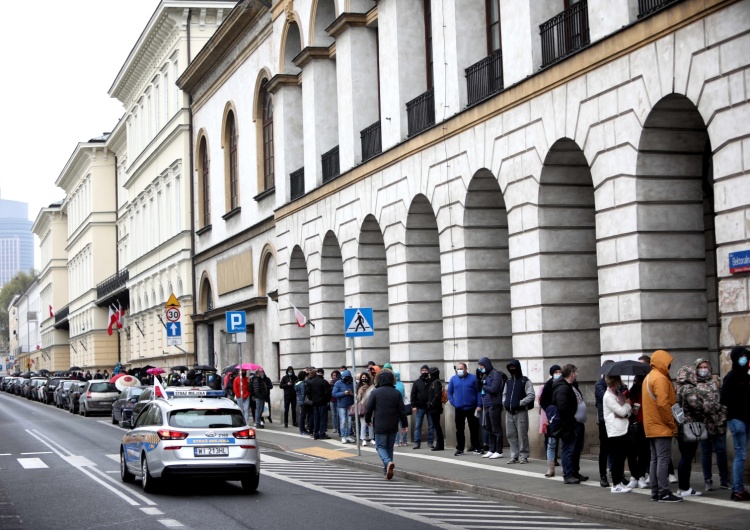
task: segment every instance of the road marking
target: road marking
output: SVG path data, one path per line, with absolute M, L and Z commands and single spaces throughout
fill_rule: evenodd
M 157 521 L 167 527 L 183 527 L 184 525 L 178 521 L 174 519 L 161 519 Z
M 11 453 L 0 453 L 0 456 L 10 456 L 13 454 Z
M 116 429 L 121 432 L 127 432 L 116 424 L 112 424 L 111 421 L 101 420 L 95 420 L 99 423 Z
M 284 459 L 261 453 L 260 457 L 261 459 L 261 464 L 265 462 L 272 463 L 284 463 L 289 462 L 288 460 L 284 460 Z M 117 460 L 119 463 L 119 455 L 114 455 L 117 456 Z
M 96 467 L 96 464 L 89 460 L 83 456 L 77 456 L 73 455 L 75 456 L 61 457 L 68 463 L 75 467 Z
M 19 464 L 25 469 L 34 469 L 49 468 L 41 459 L 37 458 L 17 458 Z
M 143 507 L 145 508 L 140 508 L 140 510 L 149 515 L 163 515 L 163 512 L 157 508 L 149 507 Z
M 25 452 L 19 453 L 22 455 L 27 455 L 46 454 L 54 454 L 50 451 L 41 451 L 37 452 Z
M 120 457 L 120 455 L 118 454 L 106 454 L 105 456 L 118 463 L 119 463 Z

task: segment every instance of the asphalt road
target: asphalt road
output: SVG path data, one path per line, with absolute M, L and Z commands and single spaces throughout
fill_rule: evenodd
M 246 528 L 267 530 L 277 528 L 322 528 L 354 526 L 358 530 L 392 528 L 426 529 L 434 527 L 428 519 L 392 513 L 388 510 L 334 495 L 297 483 L 262 475 L 258 492 L 247 496 L 241 491 L 239 483 L 227 482 L 183 481 L 167 484 L 158 494 L 144 494 L 139 485 L 121 483 L 116 457 L 124 430 L 110 424 L 109 417 L 79 417 L 47 405 L 0 393 L 0 529 L 28 528 L 41 529 L 61 528 L 92 529 L 121 528 L 143 529 L 186 528 L 204 529 L 215 528 L 224 530 Z M 285 456 L 280 455 L 268 458 L 277 462 Z

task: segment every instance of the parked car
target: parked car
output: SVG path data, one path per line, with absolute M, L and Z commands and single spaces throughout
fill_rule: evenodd
M 163 478 L 194 476 L 241 482 L 244 491 L 251 492 L 258 489 L 261 465 L 255 430 L 247 426 L 242 412 L 234 402 L 224 397 L 223 391 L 203 387 L 199 389 L 173 389 L 171 399 L 160 398 L 152 400 L 138 417 L 132 430 L 123 437 L 120 447 L 120 469 L 122 482 L 134 482 L 137 475 L 145 492 L 151 492 Z
M 79 401 L 80 397 L 83 393 L 85 388 L 87 385 L 87 381 L 76 381 L 70 388 L 68 392 L 67 399 L 67 408 L 70 412 L 74 414 L 78 414 L 79 410 Z
M 112 424 L 118 424 L 124 428 L 132 429 L 132 417 L 133 405 L 138 401 L 138 397 L 143 393 L 147 387 L 139 386 L 125 388 L 122 392 L 112 406 Z
M 144 391 L 139 395 L 137 402 L 133 405 L 132 409 L 131 418 L 131 423 L 134 424 L 138 416 L 153 399 L 153 387 L 145 387 Z
M 56 407 L 61 408 L 66 408 L 66 401 L 69 390 L 76 381 L 69 379 L 65 379 L 60 382 L 57 386 L 54 391 L 53 398 L 53 403 Z
M 88 416 L 92 413 L 104 413 L 111 414 L 112 406 L 119 396 L 119 392 L 114 383 L 109 382 L 109 380 L 99 380 L 96 379 L 87 381 L 83 391 L 79 399 L 79 413 L 84 416 Z
M 12 378 L 12 376 L 4 376 L 0 382 L 0 390 L 5 391 L 6 391 L 7 387 L 10 382 Z
M 43 386 L 43 393 L 41 396 L 41 401 L 46 404 L 54 404 L 54 392 L 57 387 L 61 382 L 70 379 L 67 377 L 55 376 L 49 378 Z
M 30 380 L 30 385 L 26 388 L 24 397 L 30 400 L 39 401 L 39 396 L 38 392 L 40 387 L 46 382 L 47 378 L 45 377 L 32 377 Z

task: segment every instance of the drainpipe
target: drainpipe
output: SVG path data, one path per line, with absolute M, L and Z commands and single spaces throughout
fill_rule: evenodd
M 119 194 L 118 189 L 119 185 L 118 178 L 118 160 L 116 154 L 114 158 L 115 170 L 115 212 L 116 244 L 115 253 L 116 271 L 118 275 L 120 271 L 119 262 L 119 250 L 118 245 L 119 233 L 117 227 L 117 222 L 119 214 Z M 122 351 L 121 346 L 120 334 L 118 331 L 117 351 L 118 363 L 121 363 L 122 359 L 121 355 Z
M 197 314 L 196 282 L 194 261 L 195 251 L 195 213 L 193 212 L 195 201 L 194 172 L 193 120 L 192 95 L 188 92 L 189 141 L 189 168 L 190 212 L 191 233 L 190 238 L 191 246 L 190 259 L 191 271 L 191 279 L 193 310 L 193 315 Z M 187 28 L 187 52 L 188 58 L 187 65 L 189 66 L 192 60 L 191 53 L 191 27 L 192 9 L 188 9 Z M 193 325 L 193 349 L 195 358 L 195 362 L 198 362 L 198 343 L 196 325 L 194 320 Z

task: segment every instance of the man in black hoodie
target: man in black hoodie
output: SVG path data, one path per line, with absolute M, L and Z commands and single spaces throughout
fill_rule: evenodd
M 750 376 L 748 372 L 748 360 L 750 353 L 747 348 L 739 346 L 731 349 L 730 356 L 732 363 L 732 368 L 724 378 L 721 390 L 720 403 L 727 407 L 727 426 L 732 434 L 735 453 L 732 476 L 732 491 L 730 499 L 736 501 L 745 501 L 750 500 L 750 493 L 745 489 L 743 477 L 748 444 L 750 440 Z
M 483 386 L 481 392 L 483 397 L 482 402 L 485 409 L 489 408 L 489 410 L 482 410 L 490 426 L 491 433 L 489 446 L 489 451 L 482 456 L 483 458 L 496 459 L 503 457 L 503 442 L 502 413 L 503 409 L 502 398 L 505 385 L 506 377 L 501 371 L 495 369 L 488 357 L 481 357 L 478 362 L 478 367 L 481 374 L 483 374 L 482 382 Z
M 523 375 L 519 360 L 512 359 L 507 365 L 509 378 L 505 385 L 503 396 L 503 405 L 506 411 L 506 434 L 511 450 L 511 459 L 506 463 L 511 464 L 527 464 L 529 455 L 529 442 L 528 433 L 529 423 L 528 410 L 533 406 L 535 399 L 534 387 L 529 379 Z
M 415 444 L 413 449 L 420 449 L 421 445 L 421 436 L 422 424 L 425 416 L 427 416 L 428 422 L 428 444 L 432 449 L 434 438 L 434 428 L 432 416 L 427 413 L 428 395 L 430 380 L 429 368 L 426 364 L 421 366 L 420 373 L 420 377 L 413 383 L 410 396 L 410 402 L 415 416 L 414 439 Z
M 552 403 L 557 409 L 556 414 L 559 418 L 559 427 L 552 435 L 561 439 L 562 445 L 561 452 L 564 480 L 564 484 L 578 484 L 588 479 L 588 477 L 580 475 L 580 456 L 583 446 L 585 432 L 584 425 L 586 418 L 586 410 L 585 403 L 576 385 L 577 377 L 577 367 L 571 364 L 566 364 L 562 369 L 562 376 L 553 384 Z
M 284 428 L 288 427 L 288 422 L 289 410 L 291 407 L 293 423 L 293 426 L 297 427 L 296 398 L 296 394 L 294 386 L 298 379 L 292 366 L 288 366 L 286 373 L 281 379 L 280 386 L 284 393 Z
M 399 423 L 407 425 L 407 419 L 404 409 L 403 397 L 399 391 L 395 389 L 395 376 L 389 369 L 382 369 L 377 379 L 377 387 L 371 394 L 368 400 L 365 415 L 365 421 L 368 427 L 372 426 L 375 438 L 377 452 L 383 462 L 385 479 L 390 480 L 393 476 L 395 465 L 393 461 L 395 441 L 399 431 Z M 406 432 L 408 428 L 404 427 L 402 432 Z

